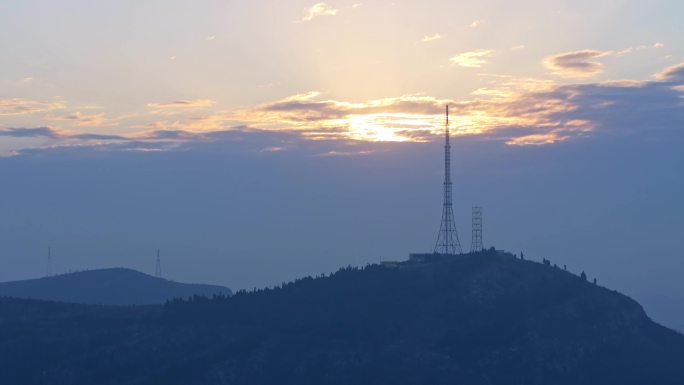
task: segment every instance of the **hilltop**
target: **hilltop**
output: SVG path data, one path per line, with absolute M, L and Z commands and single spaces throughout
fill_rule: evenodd
M 234 296 L 173 301 L 159 308 L 120 308 L 49 304 L 32 301 L 5 300 L 0 302 L 0 364 L 10 370 L 0 371 L 0 382 L 34 384 L 232 384 L 446 384 L 607 385 L 680 384 L 683 377 L 684 336 L 652 322 L 638 303 L 619 293 L 590 283 L 575 275 L 552 266 L 521 260 L 495 251 L 450 258 L 343 269 L 330 276 L 308 277 L 279 287 L 250 292 L 238 291 Z
M 162 304 L 169 300 L 177 298 L 187 298 L 195 295 L 210 296 L 217 294 L 224 295 L 231 295 L 231 290 L 222 286 L 180 283 L 148 275 L 131 269 L 119 268 L 110 268 L 72 273 L 36 279 L 0 283 L 0 296 L 86 304 L 117 305 L 139 305 Z

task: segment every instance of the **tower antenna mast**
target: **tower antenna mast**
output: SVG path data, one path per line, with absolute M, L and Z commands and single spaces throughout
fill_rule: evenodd
M 51 248 L 52 247 L 48 247 L 47 261 L 46 274 L 47 277 L 51 277 L 53 275 L 52 268 Z
M 437 241 L 434 249 L 434 253 L 451 255 L 462 254 L 462 250 L 455 225 L 453 212 L 452 195 L 451 168 L 451 152 L 450 139 L 449 116 L 449 107 L 447 104 L 446 109 L 445 140 L 445 174 L 443 186 L 443 209 L 440 228 Z
M 160 251 L 158 248 L 156 258 L 155 273 L 155 277 L 160 278 L 162 278 L 162 271 L 161 262 Z

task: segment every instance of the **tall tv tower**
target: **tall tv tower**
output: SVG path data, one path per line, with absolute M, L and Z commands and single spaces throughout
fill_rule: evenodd
M 483 240 L 483 232 L 482 207 L 476 206 L 472 208 L 472 230 L 471 253 L 480 252 L 484 249 Z
M 449 107 L 447 104 L 446 109 L 445 140 L 445 175 L 443 187 L 443 210 L 440 228 L 437 241 L 434 250 L 435 253 L 442 254 L 462 254 L 462 250 L 455 225 L 452 203 L 451 161 L 450 150 L 451 150 L 450 141 L 449 116 Z
M 155 277 L 160 278 L 162 278 L 161 257 L 160 259 L 160 251 L 158 248 L 156 258 L 155 273 Z
M 50 277 L 53 275 L 52 268 L 51 248 L 52 247 L 48 247 L 47 262 L 46 273 L 46 277 Z

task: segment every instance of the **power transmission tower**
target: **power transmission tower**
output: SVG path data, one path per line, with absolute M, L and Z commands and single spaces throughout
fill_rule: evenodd
M 455 225 L 452 203 L 451 161 L 451 154 L 449 120 L 449 107 L 447 104 L 446 109 L 445 140 L 445 175 L 443 187 L 443 210 L 440 228 L 437 241 L 434 250 L 435 253 L 442 254 L 462 254 L 462 250 Z
M 47 262 L 46 273 L 46 277 L 51 277 L 53 274 L 52 267 L 51 248 L 52 247 L 48 247 Z
M 483 226 L 482 211 L 482 207 L 477 206 L 472 208 L 472 230 L 471 253 L 478 252 L 482 251 L 484 249 L 483 240 Z
M 155 273 L 155 277 L 160 278 L 162 278 L 162 271 L 161 262 L 160 251 L 158 248 L 156 258 Z

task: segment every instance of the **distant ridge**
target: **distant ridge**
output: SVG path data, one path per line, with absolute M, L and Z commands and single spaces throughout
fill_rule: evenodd
M 180 283 L 148 275 L 135 270 L 124 268 L 111 268 L 86 271 L 35 279 L 0 283 L 0 297 L 9 297 L 46 300 L 84 304 L 115 305 L 142 305 L 161 304 L 169 300 L 177 298 L 187 298 L 195 295 L 204 296 L 211 296 L 215 294 L 232 295 L 231 289 L 225 287 L 213 285 Z

